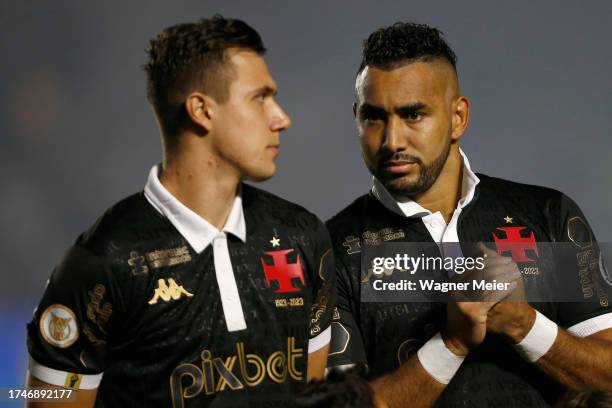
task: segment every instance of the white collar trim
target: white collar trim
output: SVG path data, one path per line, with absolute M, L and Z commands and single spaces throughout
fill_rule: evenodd
M 246 242 L 246 228 L 240 191 L 236 197 L 225 225 L 220 231 L 206 220 L 179 201 L 160 183 L 158 176 L 162 166 L 156 165 L 151 169 L 144 190 L 144 195 L 152 206 L 160 213 L 165 216 L 189 243 L 196 252 L 200 253 L 211 243 L 213 239 L 221 233 L 230 233 Z
M 397 201 L 378 179 L 373 176 L 373 183 L 372 192 L 377 199 L 387 208 L 394 212 L 407 217 L 421 217 L 431 214 L 431 212 L 412 200 L 401 202 Z M 463 172 L 461 198 L 458 202 L 457 209 L 462 209 L 470 203 L 474 196 L 476 187 L 480 181 L 476 174 L 472 171 L 467 157 L 463 151 L 459 149 L 462 158 L 463 168 Z

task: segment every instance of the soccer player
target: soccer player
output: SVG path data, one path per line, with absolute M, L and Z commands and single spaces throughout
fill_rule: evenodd
M 338 282 L 338 312 L 333 321 L 329 366 L 365 363 L 377 378 L 371 383 L 377 396 L 393 407 L 441 406 L 446 407 L 541 407 L 556 401 L 565 387 L 576 389 L 612 389 L 612 311 L 609 302 L 612 291 L 593 234 L 579 208 L 568 197 L 552 189 L 516 183 L 474 173 L 459 143 L 469 121 L 469 99 L 460 94 L 455 55 L 438 30 L 421 24 L 399 23 L 374 31 L 364 43 L 363 58 L 356 79 L 356 100 L 354 109 L 364 161 L 373 176 L 373 188 L 327 222 L 336 255 Z M 487 249 L 488 262 L 500 270 L 554 276 L 560 265 L 533 254 L 538 242 L 564 242 L 572 251 L 566 263 L 577 271 L 568 282 L 593 300 L 574 303 L 546 302 L 531 304 L 524 301 L 510 302 L 386 303 L 362 302 L 361 252 L 365 243 L 416 242 L 443 244 L 449 242 L 477 243 L 495 240 L 499 249 L 507 242 L 524 242 L 531 259 L 517 248 L 509 258 Z
M 162 133 L 163 163 L 152 168 L 143 191 L 118 202 L 78 238 L 55 269 L 28 329 L 29 385 L 76 389 L 79 407 L 202 407 L 270 406 L 287 402 L 291 393 L 308 379 L 321 378 L 325 368 L 330 338 L 335 285 L 331 244 L 324 225 L 312 214 L 298 206 L 246 184 L 242 180 L 261 181 L 274 176 L 281 133 L 292 123 L 275 99 L 276 86 L 262 57 L 265 50 L 259 33 L 242 21 L 218 16 L 168 28 L 151 41 L 146 67 L 148 95 Z M 44 407 L 46 403 L 30 403 L 31 407 Z

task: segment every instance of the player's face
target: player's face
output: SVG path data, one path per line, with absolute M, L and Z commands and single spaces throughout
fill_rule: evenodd
M 254 52 L 243 50 L 230 50 L 228 63 L 233 65 L 234 77 L 229 86 L 229 99 L 215 108 L 213 146 L 219 158 L 238 172 L 241 179 L 260 181 L 273 177 L 276 169 L 275 160 L 278 155 L 280 140 L 280 132 L 289 128 L 291 124 L 291 120 L 275 100 L 276 85 L 263 58 Z
M 453 141 L 452 123 L 453 99 L 455 92 L 456 77 L 451 66 L 443 61 L 415 62 L 389 71 L 367 66 L 359 75 L 356 83 L 357 101 L 354 107 L 360 138 L 363 157 L 370 172 L 378 178 L 392 194 L 403 196 L 413 196 L 423 193 L 429 189 L 437 179 L 445 164 Z

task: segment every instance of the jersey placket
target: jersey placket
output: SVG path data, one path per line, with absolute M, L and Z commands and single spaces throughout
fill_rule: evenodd
M 247 327 L 242 307 L 235 276 L 233 270 L 229 252 L 226 233 L 221 231 L 212 239 L 215 273 L 220 294 L 222 306 L 227 327 L 228 332 L 243 330 Z

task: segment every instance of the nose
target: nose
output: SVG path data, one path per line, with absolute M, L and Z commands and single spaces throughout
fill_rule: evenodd
M 270 123 L 270 127 L 272 131 L 278 132 L 286 130 L 290 128 L 292 124 L 291 120 L 287 113 L 283 110 L 279 104 L 275 102 L 272 114 L 271 122 Z
M 400 121 L 392 117 L 387 121 L 384 131 L 383 148 L 391 152 L 401 151 L 405 149 L 406 140 L 405 135 L 402 134 L 401 124 Z

